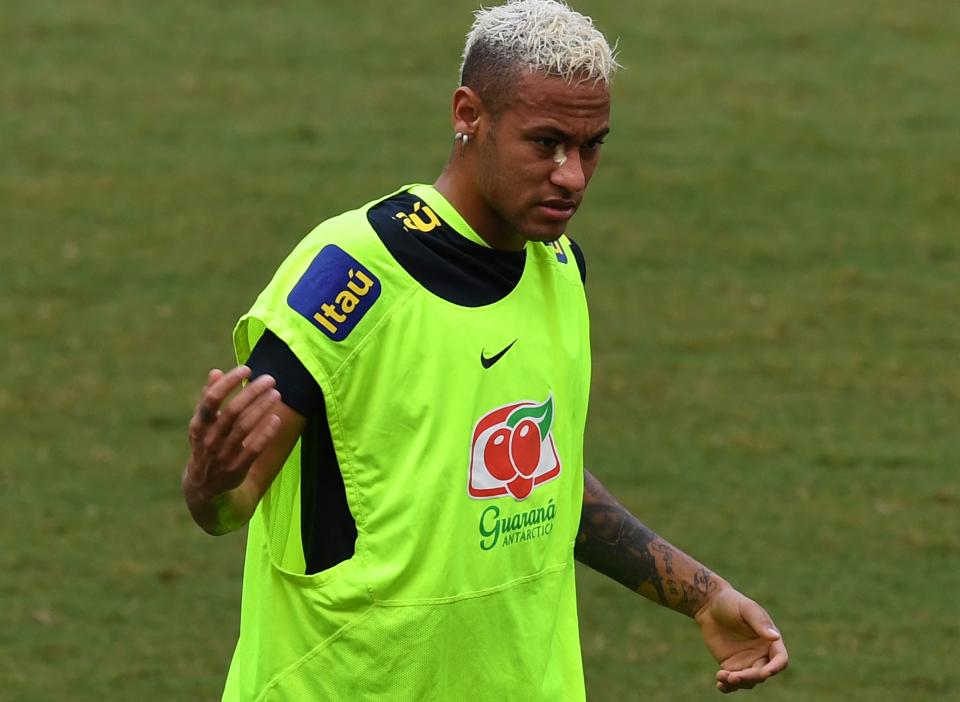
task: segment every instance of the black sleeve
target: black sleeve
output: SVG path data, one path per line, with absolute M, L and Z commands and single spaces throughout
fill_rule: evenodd
M 579 269 L 581 279 L 584 285 L 586 281 L 586 266 L 584 254 L 581 248 L 573 239 L 568 237 L 575 258 Z
M 246 364 L 252 370 L 251 379 L 267 373 L 275 378 L 282 402 L 305 417 L 315 416 L 323 407 L 323 398 L 321 389 L 315 379 L 286 344 L 267 328 L 254 348 Z

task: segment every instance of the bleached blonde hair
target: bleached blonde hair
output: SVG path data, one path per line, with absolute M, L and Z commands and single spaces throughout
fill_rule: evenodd
M 467 36 L 461 63 L 461 85 L 466 85 L 476 72 L 505 71 L 520 69 L 561 77 L 569 82 L 584 80 L 609 83 L 619 65 L 615 50 L 595 26 L 591 18 L 573 10 L 564 2 L 556 0 L 511 0 L 505 4 L 476 11 L 474 22 Z

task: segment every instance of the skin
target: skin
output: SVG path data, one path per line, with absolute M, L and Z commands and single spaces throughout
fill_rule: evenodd
M 457 88 L 453 96 L 453 130 L 470 136 L 465 150 L 455 144 L 450 159 L 434 185 L 493 249 L 521 250 L 528 241 L 556 241 L 581 203 L 599 162 L 602 140 L 609 131 L 610 94 L 606 83 L 589 81 L 568 83 L 557 77 L 522 74 L 512 98 L 495 116 L 470 87 Z M 689 616 L 698 624 L 706 646 L 720 666 L 716 676 L 716 688 L 725 693 L 753 687 L 786 668 L 789 657 L 779 632 L 766 611 L 711 571 L 655 534 L 619 504 L 590 472 L 585 472 L 584 503 L 575 549 L 575 558 L 654 602 Z M 241 365 L 229 371 L 212 370 L 189 425 L 191 453 L 182 477 L 183 494 L 195 521 L 210 534 L 228 533 L 247 523 L 305 427 L 306 419 L 281 401 L 272 377 L 262 376 L 244 386 L 251 370 Z
M 766 611 L 695 560 L 664 540 L 640 522 L 610 494 L 592 474 L 586 471 L 583 508 L 579 532 L 575 543 L 575 558 L 654 602 L 691 617 L 699 626 L 706 646 L 720 666 L 716 676 L 716 688 L 724 693 L 751 688 L 786 668 L 788 655 L 780 633 Z
M 455 131 L 469 136 L 468 144 L 461 157 L 457 147 L 435 185 L 493 249 L 520 250 L 529 241 L 554 241 L 564 233 L 570 217 L 576 212 L 598 164 L 603 140 L 609 131 L 610 95 L 606 83 L 587 81 L 569 84 L 561 78 L 524 73 L 519 79 L 513 100 L 496 115 L 487 109 L 479 95 L 468 87 L 459 87 L 453 95 L 453 126 Z M 561 154 L 566 157 L 561 166 L 557 162 Z
M 248 522 L 261 498 L 276 476 L 306 425 L 306 419 L 281 401 L 273 377 L 262 375 L 241 389 L 241 383 L 250 377 L 250 368 L 241 365 L 226 373 L 218 369 L 211 370 L 201 397 L 188 426 L 191 453 L 183 473 L 181 484 L 186 503 L 196 523 L 211 535 L 220 535 L 236 530 Z

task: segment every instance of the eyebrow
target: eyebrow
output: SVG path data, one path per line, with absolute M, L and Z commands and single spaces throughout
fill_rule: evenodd
M 611 131 L 609 127 L 603 129 L 587 141 L 595 141 L 603 138 L 607 136 Z
M 549 126 L 537 126 L 530 129 L 529 132 L 546 133 L 557 138 L 561 141 L 571 141 L 571 135 L 555 127 Z M 592 136 L 585 140 L 585 142 L 591 142 L 606 137 L 610 132 L 610 128 L 606 127 Z

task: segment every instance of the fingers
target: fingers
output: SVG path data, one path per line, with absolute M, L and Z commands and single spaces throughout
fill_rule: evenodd
M 213 384 L 225 374 L 219 369 L 211 369 L 208 374 L 207 381 L 204 387 L 204 392 L 195 410 L 188 427 L 189 431 L 189 437 L 192 443 L 196 443 L 201 437 L 203 430 L 203 425 L 210 422 L 211 409 L 204 404 L 204 397 Z
M 768 674 L 764 672 L 764 666 L 768 660 L 765 655 L 748 668 L 737 671 L 720 670 L 717 674 L 717 687 L 720 691 L 725 693 L 743 689 L 751 689 L 768 678 Z
M 220 450 L 220 458 L 229 461 L 236 453 L 239 447 L 258 426 L 263 418 L 274 409 L 280 398 L 280 393 L 269 383 L 265 381 L 262 390 L 256 395 L 252 395 L 253 398 L 240 413 L 234 422 Z M 240 400 L 239 395 L 235 400 Z
M 225 374 L 217 368 L 208 373 L 208 381 L 195 413 L 201 424 L 212 424 L 217 418 L 218 412 L 226 397 L 250 375 L 250 369 L 245 366 L 238 366 Z
M 769 644 L 767 655 L 762 656 L 755 661 L 747 668 L 740 670 L 733 670 L 721 669 L 716 676 L 716 686 L 719 691 L 727 693 L 743 689 L 750 689 L 761 683 L 785 669 L 788 664 L 788 654 L 782 639 L 778 639 Z
M 773 641 L 780 639 L 781 636 L 769 615 L 762 607 L 752 600 L 746 599 L 741 606 L 741 616 L 757 635 L 768 640 Z
M 746 683 L 754 683 L 761 682 L 769 676 L 762 670 L 769 660 L 765 655 L 753 663 L 750 667 L 735 671 L 725 670 L 718 671 L 717 676 L 718 681 L 721 681 L 736 685 Z
M 769 661 L 764 665 L 763 670 L 768 677 L 777 673 L 787 667 L 788 659 L 787 651 L 781 635 L 767 612 L 755 602 L 751 601 L 742 608 L 742 615 L 744 619 L 758 635 L 770 642 L 768 652 Z
M 281 422 L 279 415 L 270 413 L 262 417 L 260 421 L 241 443 L 241 450 L 236 462 L 236 470 L 244 472 L 248 471 L 258 457 L 262 454 L 273 439 L 278 435 Z
M 273 378 L 266 376 L 260 377 L 238 393 L 226 406 L 221 409 L 227 397 L 236 390 L 252 372 L 247 366 L 238 366 L 225 373 L 217 368 L 208 373 L 206 386 L 189 425 L 189 435 L 191 446 L 191 456 L 186 470 L 194 485 L 206 485 L 211 479 L 216 485 L 221 481 L 211 478 L 214 474 L 222 474 L 228 465 L 218 460 L 222 450 L 224 438 L 230 434 L 234 420 L 263 392 L 272 388 L 274 384 Z M 248 425 L 253 428 L 255 421 Z
M 719 691 L 726 694 L 744 689 L 752 689 L 756 684 L 742 684 L 734 685 L 717 682 L 716 686 Z
M 769 676 L 775 675 L 785 669 L 788 665 L 789 657 L 784 643 L 781 639 L 770 643 L 769 653 L 770 659 L 763 669 Z
M 726 694 L 740 690 L 745 689 L 752 689 L 756 684 L 751 684 L 731 685 L 718 682 L 716 685 L 717 689 L 723 693 Z
M 207 449 L 214 445 L 219 446 L 224 437 L 229 434 L 233 424 L 246 408 L 260 393 L 273 387 L 275 381 L 268 375 L 263 375 L 251 382 L 232 399 L 224 405 L 224 399 L 239 386 L 250 373 L 248 368 L 245 373 L 240 373 L 231 378 L 232 371 L 219 380 L 204 392 L 203 407 L 210 408 L 214 406 L 218 408 L 214 415 L 214 421 L 207 423 L 211 426 L 207 432 Z
M 240 418 L 250 405 L 254 403 L 260 395 L 271 390 L 275 383 L 274 379 L 268 375 L 262 375 L 249 383 L 218 411 L 216 421 L 203 427 L 203 452 L 212 459 L 216 459 L 219 464 L 225 466 L 229 464 L 230 460 L 226 454 L 228 447 L 226 442 L 232 431 L 236 422 Z M 211 389 L 211 394 L 215 391 Z

